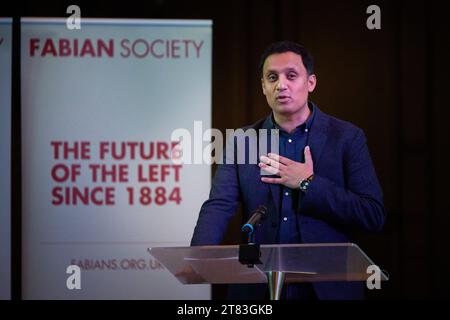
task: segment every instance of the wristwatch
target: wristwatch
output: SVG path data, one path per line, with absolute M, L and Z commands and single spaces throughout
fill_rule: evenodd
M 305 179 L 302 179 L 299 183 L 299 189 L 304 192 L 306 192 L 310 184 L 313 179 L 314 175 L 312 175 Z

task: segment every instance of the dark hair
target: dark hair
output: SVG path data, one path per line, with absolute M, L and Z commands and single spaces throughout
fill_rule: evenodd
M 311 54 L 307 50 L 305 47 L 297 43 L 289 41 L 282 41 L 280 42 L 275 42 L 268 46 L 262 54 L 260 58 L 259 66 L 260 76 L 263 77 L 263 68 L 265 61 L 270 55 L 275 54 L 288 52 L 292 52 L 297 54 L 301 56 L 304 65 L 309 76 L 313 73 L 313 58 Z

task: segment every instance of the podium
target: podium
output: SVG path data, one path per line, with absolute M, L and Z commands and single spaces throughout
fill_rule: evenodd
M 292 244 L 260 245 L 260 262 L 251 265 L 243 264 L 239 261 L 239 245 L 176 247 L 155 247 L 150 249 L 150 254 L 156 259 L 178 279 L 182 284 L 221 284 L 244 283 L 268 283 L 271 300 L 278 300 L 284 283 L 331 281 L 366 281 L 373 272 L 368 270 L 368 266 L 376 266 L 371 260 L 355 243 L 321 243 L 319 244 Z M 379 271 L 379 280 L 384 281 L 388 280 L 388 276 L 378 268 L 374 267 Z

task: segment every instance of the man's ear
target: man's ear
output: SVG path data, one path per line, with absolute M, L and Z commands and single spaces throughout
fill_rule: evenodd
M 315 74 L 312 74 L 308 76 L 307 85 L 308 83 L 308 92 L 313 92 L 315 88 L 317 83 L 317 79 Z
M 266 92 L 264 80 L 265 79 L 261 78 L 261 82 L 263 94 L 266 95 Z

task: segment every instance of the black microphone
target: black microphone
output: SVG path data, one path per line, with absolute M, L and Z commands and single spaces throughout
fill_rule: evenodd
M 265 219 L 267 212 L 267 208 L 264 206 L 260 205 L 255 211 L 247 222 L 241 228 L 242 232 L 249 234 L 252 234 L 257 225 L 258 225 L 262 222 L 261 221 Z

